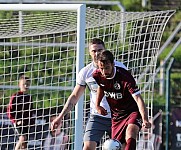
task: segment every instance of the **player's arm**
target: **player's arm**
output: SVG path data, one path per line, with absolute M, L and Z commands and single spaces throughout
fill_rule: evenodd
M 53 130 L 58 127 L 61 122 L 61 121 L 65 115 L 69 113 L 74 107 L 78 101 L 80 97 L 84 92 L 86 87 L 84 86 L 79 85 L 77 84 L 74 89 L 70 96 L 69 97 L 66 103 L 63 108 L 63 109 L 57 118 L 54 120 L 53 121 L 51 125 L 51 130 Z
M 141 94 L 136 94 L 138 95 L 132 95 L 137 104 L 137 105 L 139 109 L 139 111 L 141 115 L 143 122 L 143 126 L 146 128 L 150 128 L 151 126 L 151 124 L 148 119 L 148 116 L 146 107 L 142 97 Z
M 16 116 L 17 111 L 16 110 L 17 106 L 16 103 L 17 99 L 16 95 L 13 95 L 10 100 L 9 106 L 10 104 L 9 108 L 10 106 L 10 113 L 12 117 L 16 119 L 17 114 Z
M 30 96 L 30 101 L 29 105 L 30 115 L 32 118 L 33 114 L 33 103 L 32 96 Z
M 33 100 L 31 95 L 30 98 L 30 108 L 31 106 L 30 110 L 33 110 Z
M 30 120 L 30 124 L 33 125 L 35 124 L 34 109 L 33 106 L 33 100 L 31 95 L 30 97 L 30 107 L 29 105 L 30 109 L 29 108 L 30 112 L 30 117 L 31 115 Z
M 16 123 L 16 124 L 21 125 L 22 123 L 22 119 L 17 118 L 17 114 L 18 110 L 17 111 L 18 106 L 18 102 L 17 102 L 19 97 L 17 95 L 13 95 L 11 98 L 10 102 L 11 102 L 10 110 L 11 114 L 11 115 L 14 119 Z
M 95 106 L 99 114 L 103 115 L 107 115 L 107 110 L 106 110 L 101 106 L 100 105 L 101 102 L 104 95 L 104 91 L 102 90 L 100 86 L 99 86 L 97 90 L 97 96 Z

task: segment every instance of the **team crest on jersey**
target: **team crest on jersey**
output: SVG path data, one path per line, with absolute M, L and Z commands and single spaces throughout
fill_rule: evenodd
M 114 87 L 116 90 L 120 90 L 121 89 L 121 85 L 120 84 L 116 82 L 114 85 Z

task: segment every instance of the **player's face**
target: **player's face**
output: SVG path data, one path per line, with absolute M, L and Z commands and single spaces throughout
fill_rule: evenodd
M 19 86 L 21 91 L 24 92 L 25 92 L 29 89 L 30 83 L 31 82 L 25 79 L 21 79 L 19 82 Z
M 104 47 L 102 44 L 92 44 L 90 45 L 89 46 L 89 52 L 91 57 L 93 61 L 93 62 L 97 63 L 97 54 L 106 49 Z
M 114 73 L 114 64 L 110 63 L 111 62 L 104 63 L 100 61 L 98 61 L 98 67 L 101 72 L 101 73 L 104 77 L 109 78 L 113 77 Z

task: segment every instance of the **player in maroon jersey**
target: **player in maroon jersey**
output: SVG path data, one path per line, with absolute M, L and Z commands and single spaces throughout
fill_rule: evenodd
M 15 150 L 22 149 L 26 149 L 27 147 L 27 135 L 29 132 L 29 128 L 34 122 L 32 118 L 33 105 L 32 98 L 27 92 L 29 88 L 30 84 L 30 80 L 29 78 L 22 75 L 19 80 L 19 85 L 20 91 L 19 91 L 11 96 L 9 104 L 7 108 L 7 112 L 8 116 L 12 122 L 18 135 L 19 135 L 19 140 L 16 145 Z
M 142 126 L 150 129 L 151 125 L 148 119 L 147 111 L 143 100 L 140 94 L 140 92 L 132 75 L 126 70 L 122 68 L 114 66 L 114 59 L 113 54 L 109 51 L 103 51 L 97 57 L 98 61 L 98 65 L 99 69 L 95 70 L 93 74 L 94 79 L 95 79 L 99 86 L 97 92 L 96 108 L 99 113 L 103 115 L 107 115 L 107 112 L 100 104 L 103 96 L 105 95 L 109 104 L 111 109 L 112 123 L 112 138 L 118 140 L 122 143 L 125 143 L 125 150 L 136 150 L 136 140 L 138 133 Z

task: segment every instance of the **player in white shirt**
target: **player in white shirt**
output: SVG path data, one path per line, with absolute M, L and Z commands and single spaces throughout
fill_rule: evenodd
M 90 116 L 87 122 L 84 137 L 84 145 L 83 150 L 95 150 L 105 132 L 107 132 L 110 136 L 111 130 L 111 118 L 110 109 L 106 99 L 104 97 L 101 103 L 101 107 L 102 106 L 108 110 L 108 115 L 104 116 L 99 114 L 95 108 L 96 94 L 98 85 L 96 83 L 93 77 L 92 78 L 92 74 L 97 67 L 97 63 L 96 59 L 97 57 L 97 53 L 101 52 L 101 51 L 105 50 L 105 46 L 103 41 L 99 39 L 95 38 L 90 42 L 89 47 L 89 53 L 92 59 L 92 63 L 89 64 L 80 70 L 77 81 L 77 83 L 72 93 L 69 97 L 62 111 L 57 118 L 53 121 L 51 125 L 51 129 L 54 130 L 56 127 L 61 121 L 66 114 L 70 111 L 71 111 L 78 101 L 80 97 L 84 92 L 86 88 L 87 85 L 90 91 Z M 126 69 L 126 68 L 123 64 L 123 63 L 115 61 L 115 65 L 117 65 L 121 67 Z

